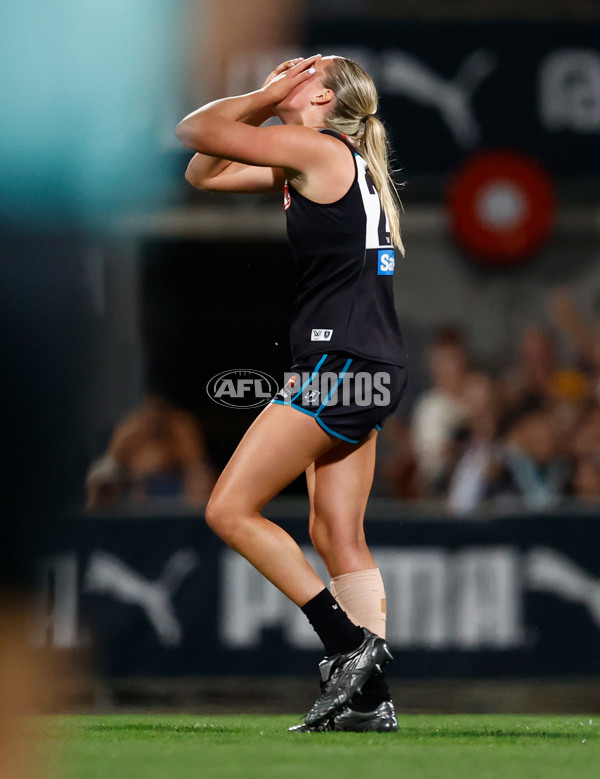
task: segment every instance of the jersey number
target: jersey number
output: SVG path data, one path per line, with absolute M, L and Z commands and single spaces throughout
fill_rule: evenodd
M 360 155 L 355 155 L 356 159 L 359 185 L 366 217 L 366 249 L 373 249 L 391 245 L 388 221 L 385 213 L 381 206 L 380 199 L 371 177 L 367 171 L 366 162 Z

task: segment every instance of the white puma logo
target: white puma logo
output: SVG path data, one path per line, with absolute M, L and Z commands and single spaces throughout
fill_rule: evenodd
M 529 590 L 549 592 L 567 601 L 582 603 L 587 609 L 596 626 L 600 629 L 600 582 L 578 565 L 562 554 L 546 547 L 539 547 L 532 550 L 526 557 L 525 576 L 526 585 Z
M 480 49 L 471 53 L 460 66 L 453 80 L 444 79 L 410 54 L 397 50 L 388 50 L 382 54 L 382 90 L 390 93 L 403 94 L 423 104 L 437 108 L 453 134 L 458 144 L 465 148 L 477 146 L 482 135 L 471 104 L 472 96 L 476 89 L 495 67 L 496 59 L 493 53 L 488 50 Z
M 84 591 L 108 594 L 123 602 L 140 606 L 154 629 L 160 642 L 165 645 L 175 646 L 181 644 L 183 637 L 183 632 L 174 610 L 172 599 L 184 578 L 199 565 L 199 558 L 192 549 L 180 549 L 168 559 L 159 578 L 154 581 L 148 580 L 125 564 L 122 560 L 105 551 L 94 552 L 89 559 L 85 574 Z

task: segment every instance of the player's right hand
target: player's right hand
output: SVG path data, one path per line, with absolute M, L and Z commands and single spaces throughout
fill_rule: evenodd
M 313 64 L 323 55 L 317 54 L 305 59 L 301 59 L 288 67 L 288 63 L 283 63 L 278 68 L 283 68 L 280 73 L 276 75 L 262 87 L 262 91 L 269 96 L 269 101 L 273 106 L 280 102 L 297 86 L 314 75 Z
M 278 76 L 284 72 L 305 59 L 303 57 L 299 57 L 287 60 L 278 65 L 267 77 L 263 83 L 261 88 L 265 87 Z

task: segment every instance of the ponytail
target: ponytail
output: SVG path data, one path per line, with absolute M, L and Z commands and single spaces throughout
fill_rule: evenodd
M 389 142 L 384 125 L 375 115 L 378 103 L 378 96 L 373 80 L 357 63 L 342 57 L 324 58 L 328 65 L 322 80 L 323 85 L 334 92 L 335 98 L 332 109 L 325 121 L 327 127 L 345 135 L 353 141 L 364 158 L 389 224 L 391 241 L 404 256 L 405 251 L 401 235 L 399 215 L 400 201 L 390 170 Z
M 400 201 L 396 186 L 390 172 L 390 165 L 389 142 L 385 128 L 381 121 L 374 115 L 368 115 L 364 121 L 365 127 L 362 137 L 358 143 L 359 149 L 366 162 L 369 171 L 389 223 L 391 240 L 404 257 L 405 250 L 401 235 L 399 215 Z

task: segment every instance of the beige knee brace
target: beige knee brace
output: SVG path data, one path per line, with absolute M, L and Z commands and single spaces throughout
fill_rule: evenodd
M 332 579 L 330 585 L 331 592 L 350 619 L 355 624 L 368 629 L 380 637 L 385 638 L 386 632 L 386 602 L 385 591 L 379 568 L 375 568 L 341 575 Z

